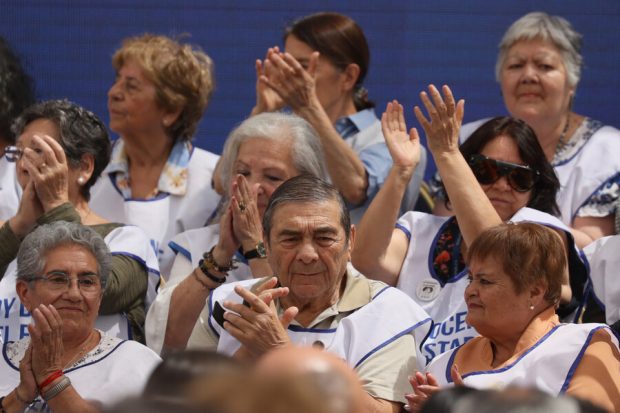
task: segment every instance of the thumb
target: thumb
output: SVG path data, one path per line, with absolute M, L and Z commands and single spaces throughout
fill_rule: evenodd
M 280 321 L 283 327 L 286 329 L 294 319 L 298 313 L 298 311 L 299 311 L 297 307 L 292 306 L 285 310 L 281 317 L 280 316 Z
M 465 384 L 456 364 L 454 364 L 451 369 L 451 377 L 453 381 L 456 386 L 465 386 Z
M 411 127 L 409 134 L 409 138 L 411 142 L 418 142 L 419 144 L 420 139 L 419 134 L 417 130 L 417 128 L 413 127 L 412 129 Z

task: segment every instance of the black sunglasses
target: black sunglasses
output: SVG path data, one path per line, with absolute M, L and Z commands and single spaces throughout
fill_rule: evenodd
M 473 154 L 470 158 L 468 162 L 476 178 L 480 184 L 488 185 L 494 183 L 499 180 L 501 176 L 506 176 L 509 185 L 517 192 L 526 192 L 533 188 L 540 176 L 540 172 L 526 166 L 495 160 L 480 154 Z

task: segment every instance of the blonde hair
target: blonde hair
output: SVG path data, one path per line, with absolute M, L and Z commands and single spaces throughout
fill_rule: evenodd
M 210 57 L 197 47 L 186 44 L 162 35 L 147 34 L 131 37 L 124 40 L 120 49 L 115 52 L 112 59 L 112 66 L 118 71 L 129 60 L 135 61 L 141 68 L 148 79 L 156 86 L 156 102 L 161 108 L 173 112 L 180 110 L 180 114 L 174 123 L 167 128 L 167 134 L 175 139 L 191 140 L 203 115 L 215 86 L 214 73 L 214 66 Z

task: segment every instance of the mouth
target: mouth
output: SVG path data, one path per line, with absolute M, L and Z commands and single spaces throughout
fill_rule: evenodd
M 61 311 L 76 312 L 80 312 L 80 313 L 84 312 L 81 308 L 75 307 L 61 307 L 56 309 L 58 310 L 56 311 Z
M 468 302 L 466 303 L 468 310 L 482 309 L 484 307 L 480 304 L 470 302 Z

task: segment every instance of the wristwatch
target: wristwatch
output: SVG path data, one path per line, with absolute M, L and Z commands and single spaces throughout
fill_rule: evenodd
M 249 260 L 257 258 L 266 258 L 267 256 L 263 241 L 259 241 L 255 248 L 251 250 L 244 252 L 243 255 L 245 259 Z

